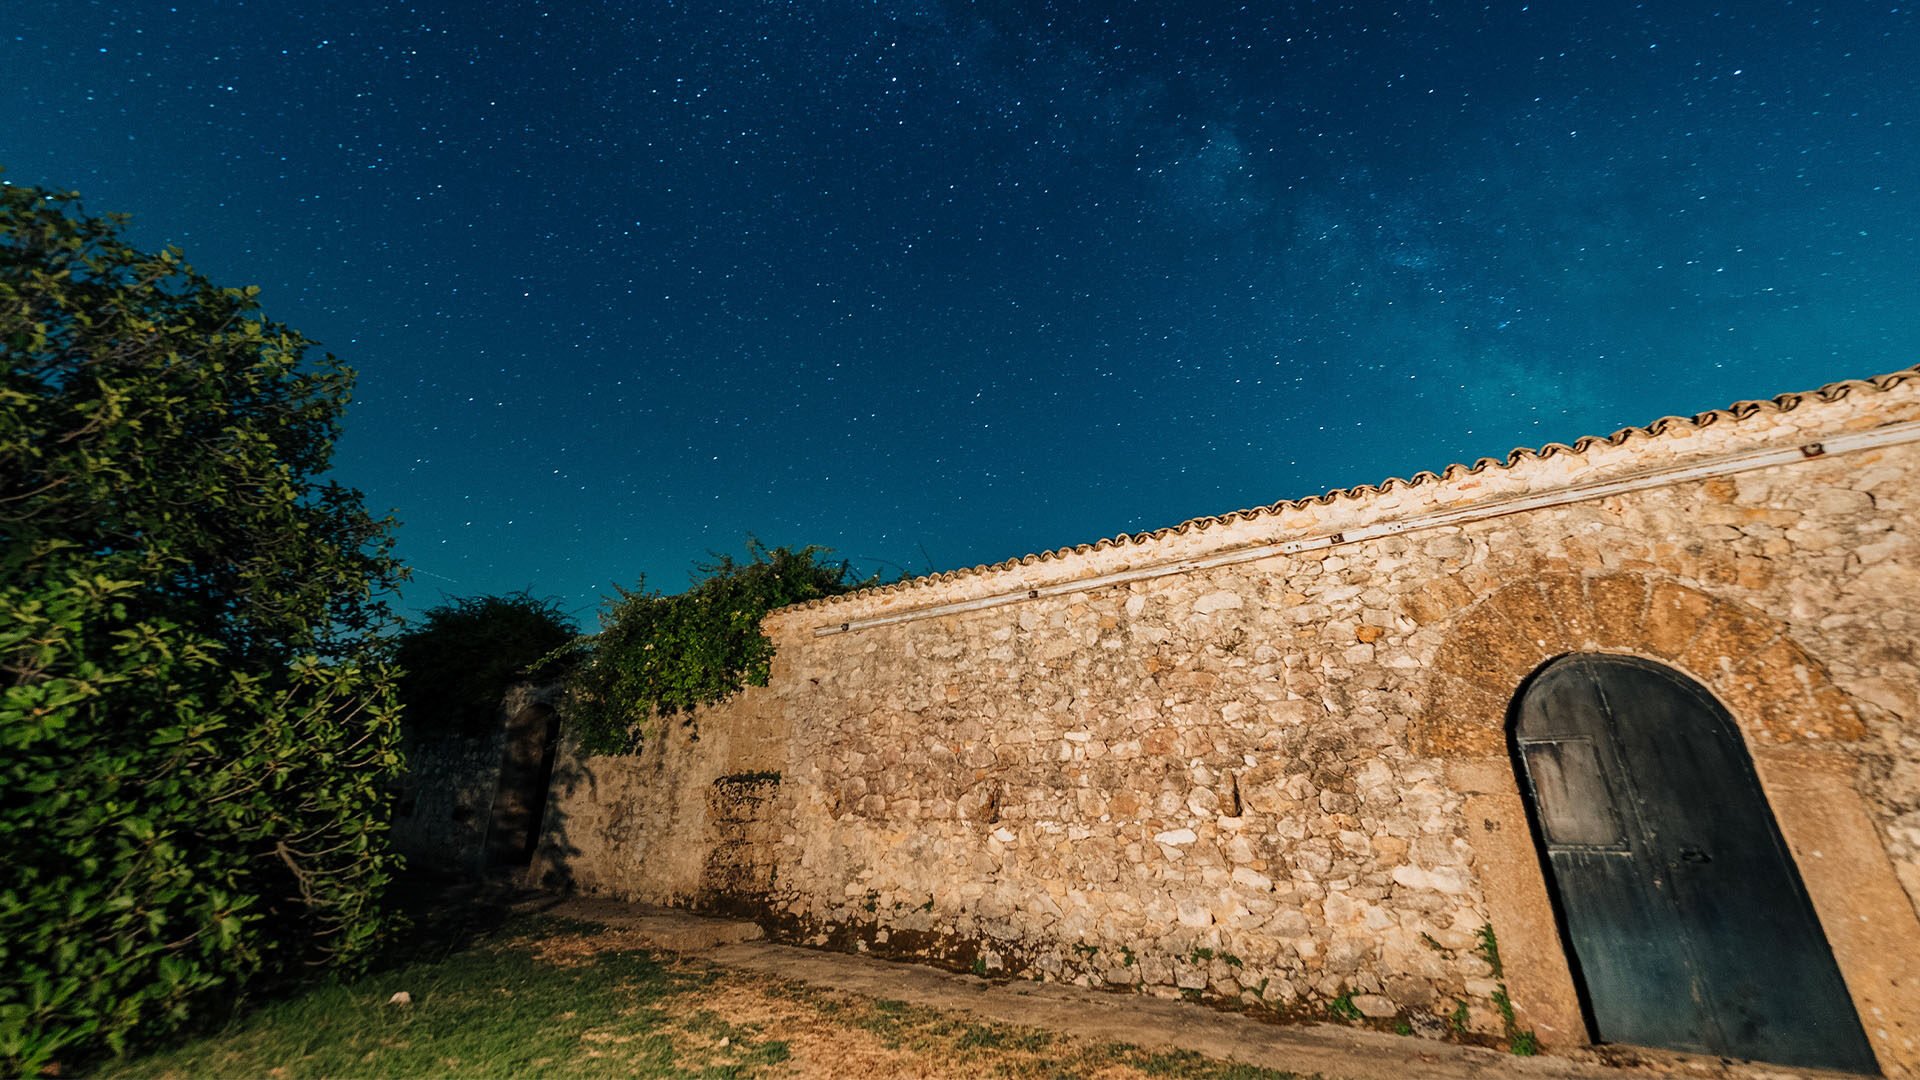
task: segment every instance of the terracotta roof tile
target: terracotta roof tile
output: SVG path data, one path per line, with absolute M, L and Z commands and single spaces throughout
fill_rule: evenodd
M 1809 401 L 1835 402 L 1857 391 L 1884 392 L 1908 381 L 1920 381 L 1920 365 L 1864 379 L 1833 382 L 1811 391 L 1782 394 L 1768 400 L 1748 400 L 1688 417 L 1666 416 L 1641 426 L 1623 428 L 1605 437 L 1584 436 L 1569 444 L 1554 442 L 1535 448 L 1520 447 L 1509 452 L 1504 459 L 1482 457 L 1470 465 L 1451 464 L 1439 472 L 1421 471 L 1408 478 L 1391 477 L 1381 482 L 1331 490 L 1323 494 L 1188 520 L 1176 525 L 1146 532 L 1118 535 L 1088 543 L 1034 553 L 996 563 L 944 571 L 794 605 L 782 610 L 797 612 L 827 607 L 854 600 L 915 590 L 960 579 L 1121 547 L 1142 545 L 1172 536 L 1203 532 L 1216 526 L 1245 522 L 1312 506 L 1330 506 L 1340 500 L 1361 500 L 1492 470 L 1508 469 L 1529 460 L 1583 454 L 1598 446 L 1619 446 L 1635 439 L 1656 439 L 1677 431 L 1695 430 L 1726 422 L 1737 423 L 1762 413 L 1786 413 Z

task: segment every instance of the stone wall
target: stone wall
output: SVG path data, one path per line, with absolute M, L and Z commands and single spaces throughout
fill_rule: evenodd
M 1473 1032 L 1511 1032 L 1496 1003 L 1505 986 L 1518 1025 L 1552 1046 L 1587 1038 L 1506 747 L 1507 709 L 1527 675 L 1558 655 L 1589 650 L 1657 658 L 1708 687 L 1736 717 L 1884 1069 L 1909 1076 L 1920 1062 L 1920 725 L 1920 445 L 1901 433 L 1920 419 L 1920 376 L 1907 372 L 1419 476 L 778 611 L 765 624 L 779 647 L 771 683 L 663 731 L 635 758 L 568 758 L 557 773 L 543 868 L 582 887 L 667 903 L 751 906 L 800 939 L 914 955 L 965 967 L 1322 1016 L 1334 1001 L 1426 1034 L 1446 1034 L 1462 1009 Z M 1483 953 L 1483 927 L 1496 935 L 1506 968 L 1497 976 Z M 729 793 L 751 777 L 755 804 L 742 813 Z
M 397 793 L 391 836 L 396 848 L 406 857 L 409 866 L 445 872 L 477 872 L 483 868 L 487 826 L 505 744 L 505 726 L 482 733 L 428 739 L 410 733 L 401 747 L 407 766 Z
M 501 793 L 502 764 L 508 760 L 509 734 L 529 710 L 546 709 L 555 689 L 522 684 L 509 688 L 492 725 L 482 732 L 441 734 L 423 738 L 418 732 L 407 733 L 402 749 L 407 766 L 396 794 L 391 835 L 396 849 L 406 856 L 411 866 L 455 873 L 477 873 L 489 866 L 488 846 Z

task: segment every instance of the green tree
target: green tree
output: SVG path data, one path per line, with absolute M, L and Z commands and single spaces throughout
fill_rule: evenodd
M 557 665 L 539 665 L 540 660 L 570 644 L 579 634 L 579 626 L 552 601 L 535 599 L 527 591 L 502 596 L 490 595 L 453 599 L 425 611 L 422 622 L 400 635 L 394 657 L 402 672 L 399 688 L 407 728 L 420 732 L 478 734 L 492 721 L 508 686 L 518 679 L 558 675 Z
M 778 607 L 845 592 L 871 583 L 853 578 L 848 563 L 828 561 L 826 548 L 770 548 L 750 538 L 746 562 L 721 554 L 712 563 L 697 566 L 694 586 L 677 595 L 645 592 L 643 580 L 631 590 L 621 588 L 602 613 L 600 632 L 575 643 L 579 661 L 569 675 L 566 717 L 584 749 L 595 754 L 635 750 L 652 720 L 723 701 L 747 684 L 766 685 L 775 646 L 759 628 L 763 617 Z
M 307 338 L 262 316 L 253 289 L 218 288 L 171 250 L 144 254 L 123 240 L 124 217 L 88 217 L 75 196 L 0 185 L 0 741 L 0 1068 L 27 1072 L 162 1035 L 252 984 L 363 958 L 383 927 L 378 898 L 395 864 L 384 839 L 385 786 L 399 767 L 391 676 L 377 661 L 377 634 L 391 624 L 387 599 L 403 572 L 390 554 L 389 523 L 369 516 L 357 492 L 323 480 L 353 377 L 334 357 L 312 358 Z

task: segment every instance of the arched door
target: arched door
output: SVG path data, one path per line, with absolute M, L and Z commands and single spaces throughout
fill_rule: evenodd
M 1873 1072 L 1877 1067 L 1822 930 L 1762 793 L 1748 753 L 1728 713 L 1702 687 L 1667 667 L 1632 657 L 1577 654 L 1552 663 L 1528 684 L 1521 699 L 1514 731 L 1515 756 L 1597 1039 L 1785 1064 Z

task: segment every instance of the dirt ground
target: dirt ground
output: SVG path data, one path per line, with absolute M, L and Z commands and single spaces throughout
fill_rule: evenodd
M 1023 981 L 992 981 L 916 965 L 768 943 L 756 925 L 584 898 L 543 901 L 539 908 L 554 916 L 600 924 L 605 934 L 570 939 L 568 950 L 640 946 L 673 951 L 686 962 L 708 965 L 714 979 L 691 1008 L 788 1044 L 790 1057 L 765 1075 L 808 1077 L 1100 1077 L 1321 1077 L 1332 1080 L 1531 1080 L 1536 1077 L 1637 1080 L 1653 1077 L 1772 1080 L 1839 1076 L 1682 1055 L 1616 1050 L 1529 1057 L 1330 1024 L 1278 1025 L 1182 1002 Z
M 1151 1050 L 1116 1042 L 1078 1038 L 1024 1025 L 1003 1023 L 884 997 L 820 986 L 755 969 L 728 967 L 692 948 L 670 961 L 679 972 L 699 976 L 700 990 L 675 997 L 666 1007 L 666 1027 L 699 1058 L 726 1066 L 731 1033 L 751 1033 L 740 1045 L 779 1042 L 786 1047 L 785 1061 L 753 1070 L 754 1074 L 810 1080 L 878 1080 L 883 1077 L 970 1080 L 977 1077 L 1087 1077 L 1099 1080 L 1149 1080 L 1154 1077 L 1221 1078 L 1248 1080 L 1289 1077 L 1295 1074 L 1230 1063 L 1172 1049 Z M 660 948 L 659 938 L 675 939 L 684 949 L 703 926 L 655 924 L 657 933 L 629 927 L 540 940 L 530 950 L 535 962 L 563 966 L 582 965 L 607 952 Z M 580 913 L 562 906 L 553 913 L 570 920 Z

